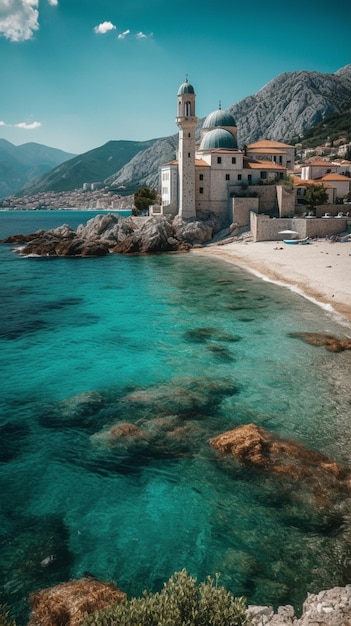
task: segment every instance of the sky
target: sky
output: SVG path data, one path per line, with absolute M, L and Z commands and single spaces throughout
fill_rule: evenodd
M 221 0 L 219 4 L 213 0 L 69 0 L 0 0 L 0 137 L 16 145 L 34 142 L 77 154 L 96 148 L 111 140 L 144 140 L 172 135 L 178 131 L 175 123 L 177 90 L 187 75 L 196 92 L 196 114 L 202 117 L 217 109 L 220 100 L 223 109 L 256 92 L 281 73 L 302 70 L 332 73 L 351 62 L 351 0 L 340 0 L 336 3 L 326 0 L 248 0 Z

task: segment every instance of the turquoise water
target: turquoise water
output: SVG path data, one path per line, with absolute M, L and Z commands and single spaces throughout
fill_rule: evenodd
M 308 492 L 308 485 L 293 485 L 220 459 L 208 445 L 209 438 L 238 425 L 254 422 L 281 436 L 292 438 L 351 466 L 349 371 L 351 364 L 351 352 L 335 354 L 308 345 L 288 334 L 301 331 L 350 335 L 350 329 L 338 325 L 331 315 L 293 293 L 262 281 L 222 261 L 189 254 L 131 258 L 115 255 L 94 259 L 53 259 L 21 258 L 4 245 L 0 247 L 1 300 L 0 361 L 2 387 L 0 427 L 0 602 L 9 604 L 20 625 L 26 622 L 30 592 L 86 574 L 113 581 L 130 595 L 139 595 L 144 589 L 157 590 L 173 572 L 185 567 L 200 579 L 220 571 L 222 583 L 235 594 L 245 594 L 251 604 L 301 604 L 308 591 L 351 582 L 348 500 L 335 498 L 332 509 L 318 508 Z M 93 212 L 0 212 L 0 238 L 16 232 L 29 232 L 68 223 L 74 227 L 92 217 Z M 127 422 L 131 435 L 117 438 Z

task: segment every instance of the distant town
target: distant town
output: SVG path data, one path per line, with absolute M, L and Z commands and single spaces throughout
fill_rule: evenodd
M 70 191 L 55 192 L 49 191 L 28 195 L 22 197 L 12 196 L 0 200 L 0 209 L 13 210 L 52 210 L 63 209 L 98 210 L 132 210 L 134 206 L 133 201 L 134 195 L 122 196 L 116 190 L 112 191 L 103 186 L 99 183 L 85 183 L 82 188 Z

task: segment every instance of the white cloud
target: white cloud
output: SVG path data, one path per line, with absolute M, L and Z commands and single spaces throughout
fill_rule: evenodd
M 19 42 L 28 40 L 32 38 L 35 31 L 39 30 L 39 24 L 38 20 L 39 16 L 39 0 L 0 0 L 0 36 L 3 36 L 13 42 Z M 47 0 L 51 6 L 58 6 L 58 0 Z
M 0 121 L 0 126 L 11 127 L 15 127 L 27 130 L 30 130 L 35 129 L 41 127 L 41 123 L 36 121 L 31 123 L 21 122 L 13 124 L 9 124 L 3 121 Z
M 35 129 L 41 127 L 41 123 L 36 121 L 29 124 L 28 123 L 22 122 L 13 125 L 16 127 L 24 129 L 29 130 Z
M 118 39 L 123 39 L 130 34 L 130 30 L 129 29 L 125 30 L 122 34 L 121 32 L 118 36 Z
M 116 27 L 113 23 L 109 21 L 104 21 L 106 22 L 101 23 L 97 26 L 94 27 L 94 29 L 95 33 L 100 34 L 105 34 L 110 31 L 116 29 Z
M 136 38 L 139 39 L 147 38 L 147 34 L 146 36 L 144 33 L 140 31 L 140 32 L 137 33 Z

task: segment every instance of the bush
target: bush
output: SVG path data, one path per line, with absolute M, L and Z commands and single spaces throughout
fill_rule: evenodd
M 10 618 L 9 613 L 8 607 L 5 605 L 0 605 L 0 626 L 16 626 L 15 621 Z
M 208 576 L 207 581 L 197 586 L 196 579 L 189 576 L 185 569 L 174 574 L 159 593 L 150 594 L 145 591 L 142 598 L 137 598 L 122 601 L 121 603 L 96 612 L 84 620 L 82 626 L 248 626 L 250 622 L 246 614 L 246 602 L 244 598 L 235 598 L 222 587 L 218 586 L 218 574 L 215 581 Z

